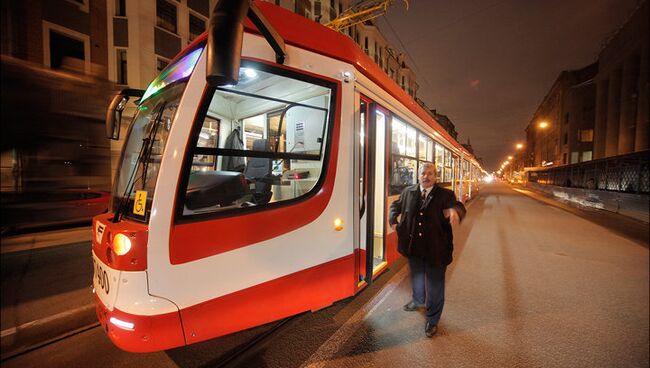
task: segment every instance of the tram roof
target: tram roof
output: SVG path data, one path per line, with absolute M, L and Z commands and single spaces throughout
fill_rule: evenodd
M 468 156 L 476 159 L 474 155 L 470 153 L 455 139 L 432 117 L 403 90 L 375 63 L 361 49 L 353 40 L 346 36 L 278 6 L 263 1 L 255 0 L 256 4 L 276 30 L 283 38 L 285 43 L 351 64 L 364 75 L 387 91 L 400 102 L 438 132 L 442 136 L 454 145 L 454 147 Z M 245 32 L 261 34 L 250 20 L 246 19 L 245 26 Z M 186 48 L 186 50 L 203 41 L 207 38 L 207 31 L 200 36 Z

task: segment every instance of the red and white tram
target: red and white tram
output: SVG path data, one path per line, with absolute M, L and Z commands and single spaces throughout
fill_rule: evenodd
M 97 316 L 113 342 L 123 350 L 140 352 L 161 350 L 202 341 L 329 305 L 358 292 L 397 259 L 396 236 L 387 225 L 387 208 L 404 187 L 416 182 L 418 165 L 426 161 L 438 163 L 440 179 L 464 198 L 475 195 L 480 169 L 477 161 L 422 108 L 375 64 L 350 38 L 266 2 L 220 1 L 215 7 L 208 32 L 178 55 L 147 89 L 138 102 L 138 110 L 125 139 L 109 212 L 93 219 L 94 284 Z M 108 108 L 107 125 L 109 136 L 118 137 L 120 112 L 131 91 L 123 91 Z

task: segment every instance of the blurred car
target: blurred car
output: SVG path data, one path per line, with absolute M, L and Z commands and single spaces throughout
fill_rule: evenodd
M 2 236 L 20 233 L 42 231 L 90 224 L 93 216 L 107 212 L 110 196 L 110 192 L 84 189 L 67 189 L 65 190 L 22 192 L 4 192 L 0 194 L 2 210 L 0 215 Z

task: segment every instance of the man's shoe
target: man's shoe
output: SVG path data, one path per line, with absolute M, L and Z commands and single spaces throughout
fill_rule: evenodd
M 426 336 L 430 338 L 434 336 L 436 334 L 437 330 L 437 325 L 429 322 L 427 322 L 425 326 L 425 330 Z
M 418 304 L 413 301 L 410 301 L 410 302 L 405 305 L 404 305 L 403 309 L 406 311 L 410 312 L 418 310 L 419 306 Z

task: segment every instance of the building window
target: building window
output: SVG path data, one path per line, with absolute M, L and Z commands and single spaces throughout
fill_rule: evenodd
M 295 3 L 294 8 L 294 12 L 299 15 L 300 15 L 309 19 L 311 18 L 311 3 L 307 0 L 296 0 Z
M 592 160 L 592 151 L 585 151 L 583 152 L 582 153 L 582 157 L 581 162 L 590 161 Z
M 190 30 L 189 40 L 191 41 L 198 37 L 199 36 L 204 32 L 205 32 L 206 27 L 205 20 L 202 19 L 190 13 L 189 18 L 189 32 Z
M 578 138 L 580 142 L 593 142 L 593 129 L 587 129 L 583 130 L 578 130 Z
M 569 113 L 566 113 L 565 115 L 564 124 L 568 124 L 569 122 Z
M 337 17 L 335 4 L 335 0 L 330 0 L 330 21 L 335 19 Z
M 391 124 L 392 128 L 391 163 L 391 175 L 389 191 L 390 195 L 398 194 L 406 187 L 417 182 L 417 140 L 416 142 L 417 133 L 416 129 L 410 125 L 394 117 Z
M 117 64 L 116 66 L 117 74 L 116 83 L 123 85 L 128 85 L 127 70 L 127 49 L 117 49 L 117 53 L 116 58 Z
M 564 145 L 568 144 L 568 134 L 566 131 L 563 137 L 563 144 L 566 144 Z
M 366 37 L 368 36 L 364 37 L 364 50 L 366 54 L 369 54 L 369 48 L 368 50 L 369 44 L 368 37 Z
M 126 15 L 126 0 L 116 0 L 115 3 L 115 16 L 120 16 L 125 17 Z
M 315 1 L 314 2 L 314 17 L 317 22 L 321 22 L 320 21 L 322 15 L 321 11 L 321 1 L 317 0 Z
M 157 22 L 157 26 L 175 34 L 177 33 L 177 7 L 165 0 L 157 0 L 156 5 Z
M 156 66 L 157 64 L 157 72 L 159 73 L 168 65 L 169 61 L 165 59 L 159 57 L 158 56 Z
M 89 11 L 89 0 L 67 0 L 67 1 L 76 5 L 78 5 L 80 11 L 82 11 L 88 13 Z
M 579 161 L 579 152 L 571 152 L 571 164 L 578 163 Z
M 85 63 L 85 53 L 84 42 L 57 32 L 51 30 L 49 31 L 50 51 L 50 67 L 53 69 L 66 69 L 74 71 L 83 72 Z
M 562 163 L 565 164 L 567 164 L 567 153 L 563 153 L 563 159 Z

